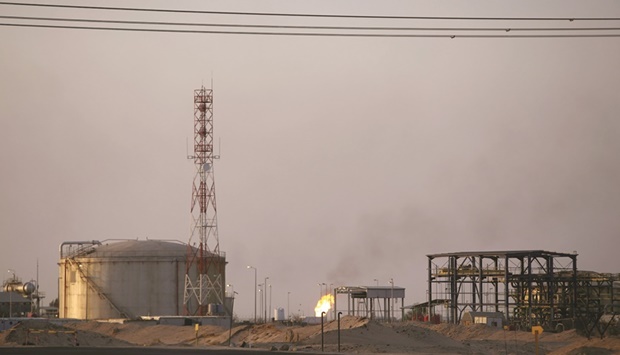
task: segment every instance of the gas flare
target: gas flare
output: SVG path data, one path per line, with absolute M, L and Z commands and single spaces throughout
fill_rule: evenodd
M 334 303 L 334 298 L 332 294 L 328 294 L 323 296 L 322 296 L 320 300 L 318 301 L 316 306 L 315 309 L 315 316 L 320 317 L 322 312 L 326 312 L 327 313 L 331 308 Z

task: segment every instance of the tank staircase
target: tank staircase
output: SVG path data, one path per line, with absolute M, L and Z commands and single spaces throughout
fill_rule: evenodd
M 87 285 L 95 291 L 99 297 L 103 299 L 118 313 L 120 318 L 133 318 L 133 316 L 128 312 L 122 310 L 114 304 L 114 303 L 98 285 L 89 277 L 79 264 L 75 262 L 72 258 L 67 258 L 71 266 L 78 270 L 81 277 L 86 281 Z

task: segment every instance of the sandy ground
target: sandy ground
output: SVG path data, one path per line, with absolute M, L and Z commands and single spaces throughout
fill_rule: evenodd
M 194 327 L 188 326 L 154 325 L 145 322 L 107 323 L 93 321 L 67 323 L 62 327 L 42 321 L 24 323 L 0 333 L 0 346 L 22 346 L 26 345 L 57 346 L 194 346 L 204 347 L 215 346 L 228 346 L 229 334 L 232 334 L 231 346 L 294 351 L 321 351 L 321 325 L 289 326 L 278 324 L 254 325 L 237 325 L 231 330 L 214 326 L 200 326 L 197 340 Z M 341 323 L 341 351 L 349 353 L 465 354 L 535 354 L 534 336 L 530 333 L 498 330 L 482 325 L 459 326 L 448 324 L 433 325 L 416 322 L 392 324 L 382 324 L 357 317 L 343 317 Z M 564 354 L 568 355 L 587 354 L 599 355 L 608 354 L 620 354 L 620 336 L 609 336 L 603 339 L 594 338 L 589 340 L 572 330 L 559 333 L 543 333 L 540 337 L 540 354 Z M 325 324 L 324 342 L 325 352 L 337 352 L 337 322 L 333 321 Z

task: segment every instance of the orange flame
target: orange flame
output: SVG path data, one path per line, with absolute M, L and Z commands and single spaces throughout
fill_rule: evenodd
M 334 298 L 332 294 L 328 294 L 323 296 L 322 296 L 320 300 L 318 301 L 316 306 L 315 309 L 315 316 L 320 317 L 322 312 L 326 312 L 327 313 L 331 308 L 334 303 Z

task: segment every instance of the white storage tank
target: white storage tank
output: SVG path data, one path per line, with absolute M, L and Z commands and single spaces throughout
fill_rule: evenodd
M 64 318 L 91 319 L 132 318 L 143 316 L 183 315 L 183 301 L 185 284 L 187 244 L 175 241 L 149 240 L 127 240 L 106 243 L 97 241 L 85 242 L 66 242 L 61 245 L 61 258 L 59 264 L 59 317 Z M 221 265 L 221 277 L 224 284 L 225 256 L 213 256 L 213 260 Z M 196 275 L 189 275 L 195 280 Z
M 285 312 L 283 308 L 276 308 L 278 309 L 274 309 L 274 320 L 277 321 L 285 321 Z

